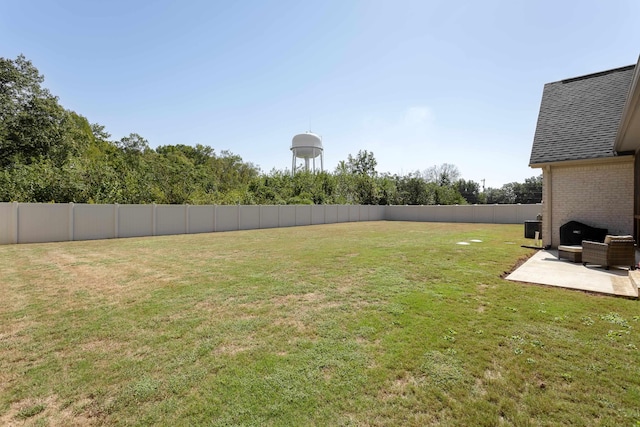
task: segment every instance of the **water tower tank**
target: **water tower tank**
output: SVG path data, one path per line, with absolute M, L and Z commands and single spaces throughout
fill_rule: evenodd
M 305 160 L 305 171 L 309 171 L 309 160 L 311 159 L 313 163 L 313 172 L 316 172 L 315 163 L 316 157 L 320 156 L 321 164 L 320 170 L 323 171 L 323 149 L 321 137 L 308 131 L 307 133 L 299 134 L 293 137 L 291 148 L 292 154 L 292 174 L 295 174 L 296 170 L 296 158 L 301 158 Z

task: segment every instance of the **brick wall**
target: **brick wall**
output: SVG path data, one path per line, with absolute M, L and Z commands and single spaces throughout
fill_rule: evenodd
M 550 238 L 551 234 L 551 225 L 549 219 L 552 218 L 551 211 L 551 205 L 549 202 L 549 190 L 551 187 L 551 179 L 552 175 L 551 168 L 548 167 L 543 170 L 543 178 L 542 201 L 542 213 L 543 217 L 542 226 L 542 235 L 543 245 L 551 245 L 552 243 Z
M 633 234 L 633 205 L 634 189 L 633 156 L 626 156 L 613 161 L 591 164 L 568 166 L 552 166 L 543 170 L 543 202 L 545 206 L 543 220 L 543 244 L 557 247 L 560 241 L 559 226 L 571 220 L 579 221 L 589 225 L 608 229 L 610 234 Z M 550 197 L 551 203 L 546 202 Z

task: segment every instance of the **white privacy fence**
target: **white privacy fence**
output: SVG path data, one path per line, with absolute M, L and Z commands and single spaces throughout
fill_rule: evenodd
M 522 223 L 527 220 L 535 220 L 538 214 L 542 212 L 542 204 L 512 204 L 508 205 L 432 205 L 410 206 L 387 206 L 385 210 L 385 220 L 428 222 L 449 222 L 472 223 L 498 223 L 502 224 L 517 223 Z
M 534 218 L 541 212 L 541 205 L 386 206 L 354 205 L 182 205 L 73 204 L 15 203 L 0 203 L 0 244 L 29 243 L 102 239 L 243 230 L 351 222 L 388 220 L 438 222 L 521 223 Z

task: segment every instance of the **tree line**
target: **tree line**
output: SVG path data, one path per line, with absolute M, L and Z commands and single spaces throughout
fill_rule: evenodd
M 253 164 L 228 151 L 217 152 L 209 146 L 175 144 L 151 148 L 148 141 L 136 132 L 115 141 L 103 126 L 61 106 L 56 96 L 42 86 L 44 78 L 31 62 L 22 55 L 14 59 L 0 58 L 0 201 L 41 202 L 197 204 L 384 204 L 402 205 L 510 203 L 536 203 L 541 201 L 542 184 L 540 176 L 526 179 L 524 183 L 509 183 L 498 189 L 481 189 L 479 183 L 462 179 L 457 166 L 447 163 L 403 175 L 380 173 L 376 170 L 377 163 L 373 153 L 365 150 L 349 156 L 331 172 L 313 173 L 301 171 L 292 176 L 289 170 L 272 170 L 266 174 Z

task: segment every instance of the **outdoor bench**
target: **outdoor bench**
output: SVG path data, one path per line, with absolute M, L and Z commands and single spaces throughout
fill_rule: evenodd
M 582 263 L 582 246 L 576 245 L 558 245 L 558 259 L 566 259 L 571 261 L 575 263 Z

